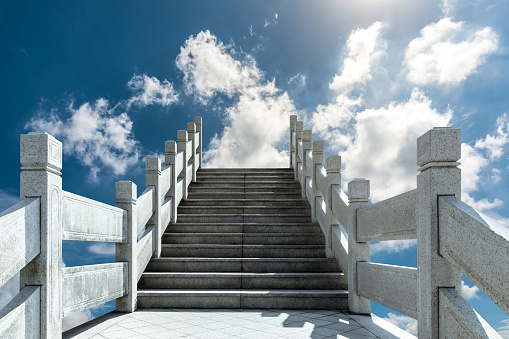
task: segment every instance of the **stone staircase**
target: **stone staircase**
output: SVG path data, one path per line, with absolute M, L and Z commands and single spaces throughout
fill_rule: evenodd
M 324 238 L 318 225 L 311 223 L 309 202 L 301 198 L 301 188 L 299 183 L 294 181 L 293 169 L 198 169 L 196 182 L 190 184 L 188 198 L 179 204 L 176 224 L 170 224 L 163 236 L 161 257 L 151 259 L 138 284 L 138 308 L 268 308 L 291 309 L 348 309 L 347 282 L 336 261 L 325 257 Z

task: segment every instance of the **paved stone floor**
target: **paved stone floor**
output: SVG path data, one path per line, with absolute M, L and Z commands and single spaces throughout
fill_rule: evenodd
M 110 313 L 90 322 L 65 332 L 63 338 L 85 339 L 124 338 L 204 338 L 208 339 L 223 338 L 346 338 L 352 339 L 383 338 L 415 338 L 415 337 L 387 322 L 375 316 L 360 316 L 341 312 L 314 310 L 244 310 L 164 309 L 145 309 L 130 313 Z

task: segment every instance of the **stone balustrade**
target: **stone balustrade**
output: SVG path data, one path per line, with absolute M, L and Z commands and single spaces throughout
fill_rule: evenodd
M 159 157 L 147 157 L 146 162 L 146 189 L 138 198 L 136 184 L 129 181 L 118 181 L 115 186 L 116 206 L 112 206 L 62 190 L 62 144 L 48 133 L 31 133 L 21 136 L 21 201 L 0 214 L 0 230 L 3 236 L 0 241 L 0 287 L 20 271 L 20 293 L 0 311 L 0 338 L 60 338 L 62 333 L 62 317 L 116 299 L 116 310 L 122 312 L 134 312 L 137 306 L 137 283 L 151 258 L 161 256 L 161 237 L 170 222 L 176 222 L 176 209 L 181 200 L 187 196 L 187 186 L 196 179 L 196 171 L 201 167 L 202 151 L 202 117 L 196 117 L 195 122 L 187 124 L 187 130 L 178 131 L 178 146 L 173 140 L 165 143 L 165 167 L 162 171 Z M 116 263 L 71 267 L 62 267 L 62 240 L 111 242 L 116 244 Z
M 297 116 L 290 116 L 290 166 L 295 172 L 295 179 L 303 186 L 303 194 L 312 206 L 313 220 L 319 223 L 326 239 L 326 254 L 335 257 L 348 279 L 349 308 L 352 313 L 370 314 L 370 299 L 418 320 L 418 336 L 422 338 L 501 338 L 461 296 L 461 274 L 463 274 L 504 311 L 509 314 L 509 228 L 499 224 L 461 201 L 461 178 L 458 166 L 461 152 L 460 130 L 447 128 L 434 128 L 417 139 L 418 174 L 417 179 L 417 188 L 374 204 L 369 204 L 369 180 L 356 179 L 348 183 L 348 195 L 341 188 L 341 158 L 333 155 L 323 160 L 323 141 L 311 141 L 311 131 L 303 130 L 303 121 L 297 121 Z M 418 268 L 380 264 L 370 262 L 370 241 L 417 239 L 418 253 Z

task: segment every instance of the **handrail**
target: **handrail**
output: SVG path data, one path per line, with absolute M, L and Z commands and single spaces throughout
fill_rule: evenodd
M 21 292 L 0 311 L 0 338 L 59 338 L 62 333 L 62 317 L 116 299 L 116 310 L 122 312 L 132 312 L 136 309 L 137 283 L 149 260 L 160 255 L 162 235 L 169 224 L 176 222 L 176 209 L 181 200 L 187 197 L 187 186 L 196 179 L 196 171 L 201 167 L 202 155 L 202 117 L 196 117 L 195 122 L 187 124 L 187 130 L 178 131 L 178 144 L 172 140 L 165 143 L 165 169 L 161 172 L 161 163 L 158 157 L 146 157 L 146 190 L 137 197 L 137 186 L 128 180 L 115 183 L 116 207 L 112 206 L 62 190 L 62 144 L 48 133 L 32 133 L 21 136 L 21 195 L 22 201 L 0 214 L 0 230 L 3 236 L 0 242 L 0 286 L 20 271 Z M 115 242 L 117 263 L 62 268 L 62 240 L 97 241 Z M 138 234 L 144 230 L 143 236 L 138 243 Z
M 355 313 L 370 313 L 370 299 L 417 319 L 419 337 L 437 338 L 439 330 L 445 332 L 448 326 L 461 326 L 482 333 L 482 337 L 497 336 L 491 327 L 454 291 L 460 289 L 461 272 L 509 315 L 509 256 L 509 228 L 498 224 L 486 216 L 456 198 L 461 193 L 459 164 L 461 141 L 460 130 L 445 128 L 434 128 L 417 139 L 417 155 L 419 171 L 417 188 L 371 205 L 369 203 L 369 180 L 356 179 L 348 183 L 348 197 L 341 189 L 340 158 L 327 157 L 327 167 L 323 158 L 323 141 L 313 141 L 313 147 L 304 145 L 304 140 L 312 140 L 304 134 L 303 123 L 294 116 L 290 118 L 290 166 L 295 170 L 295 177 L 303 186 L 303 195 L 311 205 L 313 222 L 318 222 L 326 240 L 326 256 L 335 257 L 348 280 L 349 310 Z M 416 239 L 419 245 L 418 269 L 371 263 L 369 244 L 372 241 L 401 240 Z M 453 312 L 457 320 L 444 316 L 445 312 Z

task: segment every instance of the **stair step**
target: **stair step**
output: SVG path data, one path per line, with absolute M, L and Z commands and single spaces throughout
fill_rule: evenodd
M 197 171 L 200 175 L 202 173 L 206 174 L 213 173 L 270 173 L 294 173 L 294 170 L 291 168 L 201 168 Z
M 210 182 L 206 182 L 198 181 L 194 182 L 191 188 L 212 188 L 210 189 L 219 188 L 219 189 L 226 188 L 233 188 L 240 187 L 244 188 L 253 187 L 255 188 L 260 187 L 275 187 L 292 188 L 301 189 L 299 182 L 293 181 L 284 181 L 278 180 L 264 181 L 260 181 L 246 180 L 237 182 L 233 182 L 229 179 L 223 179 L 225 180 Z
M 343 273 L 330 272 L 324 273 L 263 273 L 217 272 L 144 272 L 138 284 L 138 289 L 251 289 L 300 289 L 304 290 L 309 289 L 319 290 L 330 289 L 343 289 L 347 288 L 346 278 Z
M 272 185 L 262 185 L 254 187 L 224 187 L 226 186 L 212 187 L 208 186 L 204 187 L 196 186 L 194 185 L 189 187 L 189 193 L 197 194 L 210 193 L 278 193 L 297 194 L 301 194 L 301 188 L 292 186 L 289 187 Z
M 329 272 L 341 272 L 339 266 L 335 259 L 331 258 L 212 258 L 190 257 L 163 257 L 159 258 L 151 258 L 145 272 L 243 272 L 262 273 L 279 272 L 283 273 L 288 272 L 302 273 L 309 272 L 316 272 L 320 273 Z
M 236 289 L 208 290 L 190 289 L 186 290 L 178 289 L 170 289 L 158 290 L 154 289 L 146 290 L 138 290 L 138 308 L 229 308 L 233 309 L 237 308 L 284 309 L 322 309 L 341 310 L 348 309 L 348 292 L 344 290 L 244 290 Z
M 161 244 L 161 256 L 168 257 L 210 257 L 212 258 L 227 257 L 268 258 L 318 258 L 325 257 L 325 250 L 323 245 L 235 245 L 213 244 Z
M 296 233 L 292 234 L 282 233 L 238 233 L 167 233 L 163 234 L 162 243 L 167 244 L 228 244 L 243 245 L 284 244 L 282 245 L 291 244 L 325 245 L 325 239 L 322 234 L 312 233 Z
M 312 215 L 310 207 L 278 206 L 179 206 L 177 212 L 178 214 L 187 215 L 194 214 L 192 215 L 201 214 L 288 214 L 308 216 Z
M 184 223 L 179 218 L 177 223 L 169 225 L 166 230 L 166 233 L 233 233 L 240 233 L 244 232 L 249 233 L 314 233 L 323 234 L 318 224 L 306 223 Z
M 277 175 L 251 175 L 247 176 L 243 175 L 230 175 L 226 176 L 214 175 L 197 175 L 197 179 L 196 182 L 203 183 L 228 182 L 232 182 L 232 183 L 249 181 L 258 182 L 266 182 L 264 181 L 277 182 L 292 183 L 296 182 L 293 174 L 281 174 Z
M 232 199 L 293 199 L 302 199 L 302 195 L 300 191 L 298 192 L 250 192 L 246 193 L 242 192 L 207 192 L 189 191 L 188 199 L 223 199 L 227 198 Z
M 311 217 L 307 216 L 292 214 L 285 215 L 283 214 L 177 214 L 177 223 L 308 223 L 311 221 Z
M 283 207 L 288 206 L 288 207 L 311 208 L 307 200 L 304 200 L 299 197 L 299 199 L 230 199 L 193 199 L 189 198 L 181 201 L 179 207 L 196 206 L 245 206 L 268 207 Z

